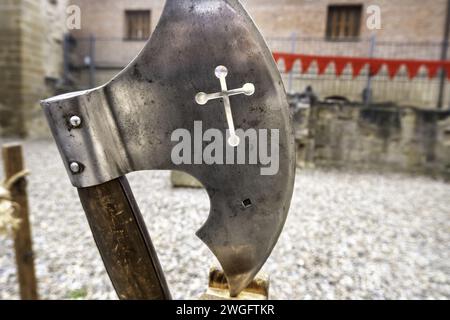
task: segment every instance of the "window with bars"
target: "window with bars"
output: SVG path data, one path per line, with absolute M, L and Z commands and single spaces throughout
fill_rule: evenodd
M 151 10 L 125 10 L 126 28 L 125 39 L 130 40 L 146 40 L 150 37 L 151 23 Z
M 363 8 L 362 5 L 330 5 L 328 8 L 327 24 L 326 35 L 327 39 L 332 40 L 346 40 L 357 39 L 360 35 L 362 12 Z

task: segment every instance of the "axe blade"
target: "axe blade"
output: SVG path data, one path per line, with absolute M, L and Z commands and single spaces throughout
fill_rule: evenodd
M 95 89 L 52 98 L 42 103 L 52 131 L 74 186 L 81 188 L 99 185 L 134 171 L 160 169 L 185 171 L 200 180 L 207 190 L 211 205 L 208 219 L 196 234 L 211 249 L 221 264 L 228 281 L 231 295 L 236 296 L 248 285 L 266 261 L 275 245 L 285 223 L 292 195 L 295 175 L 295 156 L 294 139 L 285 91 L 280 74 L 270 51 L 255 25 L 238 0 L 200 0 L 192 1 L 168 0 L 157 27 L 143 50 L 126 68 L 107 84 Z M 178 129 L 185 129 L 195 139 L 196 132 L 195 123 L 201 121 L 203 130 L 216 129 L 226 136 L 231 114 L 236 129 L 253 130 L 258 134 L 266 129 L 269 147 L 276 157 L 276 171 L 270 175 L 263 175 L 262 170 L 268 163 L 237 164 L 226 160 L 210 165 L 195 163 L 197 148 L 192 149 L 192 163 L 175 165 L 171 157 L 173 148 L 178 144 L 172 138 L 172 133 Z M 210 99 L 218 96 L 204 94 L 218 92 L 224 94 L 223 88 L 227 85 L 230 90 L 225 110 L 222 99 Z M 75 113 L 83 122 L 78 128 L 70 128 L 70 119 Z M 80 171 L 75 173 L 70 169 L 75 160 Z M 259 136 L 256 148 L 260 149 L 264 140 Z M 240 143 L 251 149 L 244 136 Z M 220 65 L 221 75 L 213 74 Z M 270 143 L 276 143 L 275 149 L 271 149 Z M 226 84 L 224 71 L 226 66 Z

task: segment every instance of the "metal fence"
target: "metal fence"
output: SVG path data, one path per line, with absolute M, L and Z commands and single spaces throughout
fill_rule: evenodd
M 311 86 L 316 94 L 322 99 L 328 96 L 340 95 L 354 101 L 361 101 L 363 97 L 363 91 L 369 87 L 372 93 L 372 101 L 380 103 L 388 101 L 406 105 L 412 105 L 424 108 L 436 108 L 440 92 L 444 99 L 443 104 L 445 108 L 450 108 L 450 84 L 445 80 L 443 87 L 439 76 L 430 80 L 426 70 L 420 70 L 417 76 L 413 79 L 409 79 L 406 69 L 402 67 L 393 80 L 388 76 L 387 71 L 382 69 L 376 76 L 370 77 L 368 67 L 364 68 L 358 77 L 353 77 L 352 73 L 348 66 L 340 77 L 336 77 L 333 65 L 329 66 L 323 74 L 318 75 L 317 67 L 313 64 L 306 73 L 300 72 L 300 65 L 296 64 L 291 72 L 285 74 L 283 62 L 279 62 L 279 66 L 287 91 L 291 93 L 303 91 L 307 86 Z M 323 38 L 299 37 L 294 35 L 290 37 L 271 37 L 266 40 L 272 52 L 298 53 L 312 55 L 322 55 L 383 58 L 394 59 L 411 59 L 440 60 L 442 55 L 442 42 L 404 42 L 378 41 L 375 37 L 363 39 L 356 41 L 329 41 Z M 78 73 L 78 81 L 81 87 L 88 87 L 105 82 L 126 65 L 142 48 L 145 42 L 139 41 L 126 41 L 121 38 L 90 38 L 77 38 L 71 54 L 66 60 L 70 60 L 70 64 Z
M 444 99 L 442 103 L 444 107 L 450 108 L 450 88 L 446 79 L 442 88 L 440 77 L 430 79 L 426 70 L 422 68 L 414 79 L 410 79 L 406 70 L 403 66 L 392 80 L 389 76 L 387 70 L 383 69 L 376 76 L 370 77 L 368 67 L 362 70 L 361 75 L 355 78 L 348 66 L 340 77 L 337 77 L 333 66 L 329 66 L 323 75 L 317 75 L 317 69 L 313 66 L 305 73 L 300 73 L 300 66 L 296 64 L 289 74 L 284 73 L 283 61 L 279 65 L 288 92 L 296 92 L 301 91 L 308 85 L 312 86 L 315 92 L 322 98 L 327 96 L 338 95 L 346 97 L 351 100 L 363 101 L 363 90 L 369 87 L 372 93 L 372 101 L 380 103 L 390 101 L 401 104 L 410 105 L 426 108 L 436 108 L 441 93 Z M 367 57 L 393 59 L 441 60 L 443 43 L 439 42 L 406 42 L 378 41 L 375 37 L 363 39 L 356 41 L 329 41 L 322 38 L 301 37 L 291 36 L 292 37 L 268 38 L 267 42 L 270 48 L 275 52 L 298 53 L 310 55 L 325 55 L 355 57 Z M 450 50 L 448 50 L 447 56 L 450 56 Z

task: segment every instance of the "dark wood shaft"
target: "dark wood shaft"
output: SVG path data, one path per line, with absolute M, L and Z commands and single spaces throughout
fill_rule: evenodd
M 15 213 L 21 221 L 19 228 L 14 234 L 14 242 L 18 279 L 21 299 L 26 300 L 34 300 L 38 299 L 38 294 L 34 263 L 34 256 L 32 246 L 32 241 L 27 193 L 27 183 L 26 178 L 22 178 L 11 186 L 11 192 L 12 200 L 19 205 L 19 210 Z M 8 144 L 3 147 L 3 153 L 5 177 L 7 179 L 24 170 L 24 164 L 22 148 L 21 144 Z
M 122 177 L 98 186 L 77 189 L 95 240 L 112 283 L 120 299 L 160 300 L 171 299 L 170 293 L 156 253 L 138 207 L 126 178 Z

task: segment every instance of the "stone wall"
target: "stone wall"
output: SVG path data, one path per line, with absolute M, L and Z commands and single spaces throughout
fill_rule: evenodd
M 68 1 L 30 0 L 3 0 L 0 5 L 0 135 L 5 136 L 17 135 L 22 136 L 48 136 L 48 129 L 39 105 L 40 100 L 54 94 L 54 85 L 61 76 L 63 55 L 62 46 L 65 29 L 65 9 Z
M 357 104 L 319 103 L 310 108 L 301 108 L 295 112 L 294 117 L 296 131 L 297 149 L 297 163 L 299 167 L 317 166 L 367 170 L 368 169 L 397 171 L 424 174 L 443 177 L 450 180 L 450 111 L 424 110 L 411 107 L 387 106 L 380 105 L 367 108 Z
M 21 46 L 20 37 L 21 33 L 20 24 L 20 2 L 13 0 L 5 0 L 0 3 L 0 97 L 0 135 L 15 133 L 23 134 L 24 130 L 23 123 L 23 115 L 20 108 L 21 102 L 21 75 L 20 71 L 21 55 Z
M 331 4 L 363 4 L 365 8 L 372 4 L 380 6 L 382 18 L 382 29 L 377 31 L 378 39 L 384 41 L 442 41 L 444 29 L 446 0 L 434 0 L 430 1 L 416 0 L 358 0 L 280 0 L 276 1 L 270 0 L 243 0 L 241 1 L 253 17 L 265 36 L 288 36 L 295 31 L 299 36 L 316 37 L 325 37 L 327 6 Z M 365 27 L 364 20 L 360 35 L 366 38 L 372 32 Z
M 140 40 L 131 40 L 125 39 L 126 26 L 125 25 L 125 10 L 151 10 L 151 31 L 155 28 L 163 9 L 164 1 L 158 0 L 98 0 L 94 1 L 90 0 L 70 0 L 70 3 L 79 6 L 81 10 L 81 29 L 77 30 L 72 30 L 71 33 L 77 40 L 79 56 L 83 57 L 89 53 L 89 43 L 88 39 L 92 34 L 97 40 L 95 50 L 95 60 L 97 65 L 101 68 L 110 67 L 123 68 L 132 60 L 143 47 L 146 41 Z

